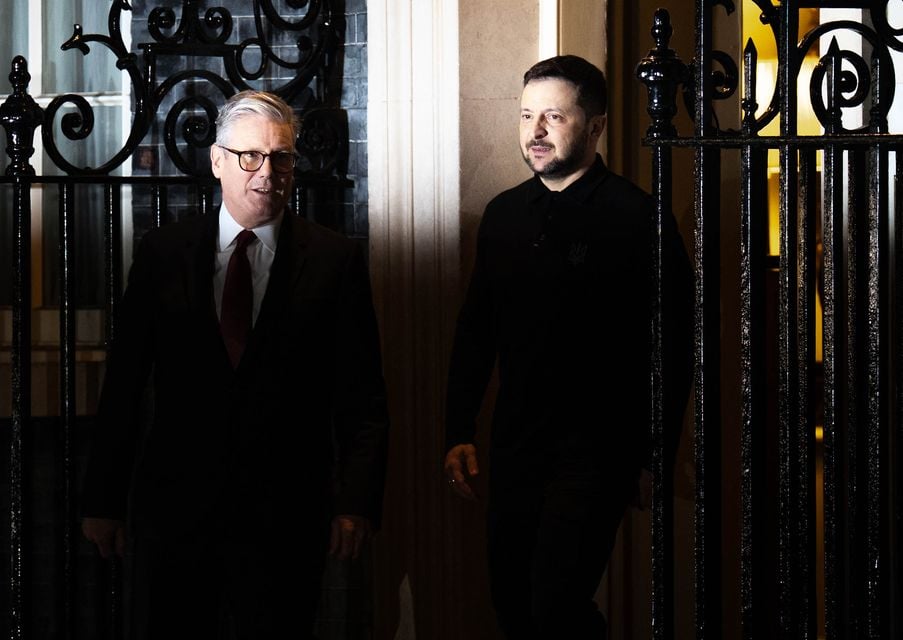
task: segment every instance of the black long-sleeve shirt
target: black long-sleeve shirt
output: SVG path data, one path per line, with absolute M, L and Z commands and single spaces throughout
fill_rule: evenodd
M 634 470 L 648 460 L 651 406 L 651 268 L 654 204 L 650 196 L 625 179 L 610 172 L 599 156 L 587 172 L 562 192 L 549 191 L 537 176 L 497 196 L 488 204 L 479 230 L 475 268 L 458 322 L 450 366 L 447 402 L 446 448 L 474 441 L 476 417 L 496 361 L 499 367 L 499 387 L 491 433 L 493 491 L 509 491 L 539 469 L 562 464 Z M 689 263 L 672 216 L 664 217 L 663 248 L 666 378 L 672 378 L 666 396 L 666 415 L 672 425 L 685 404 L 689 381 L 692 287 Z

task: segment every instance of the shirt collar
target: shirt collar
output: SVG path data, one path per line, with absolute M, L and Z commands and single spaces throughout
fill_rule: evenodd
M 217 251 L 221 252 L 233 244 L 237 236 L 243 229 L 234 219 L 224 203 L 220 206 L 219 219 L 219 229 Z M 254 228 L 253 232 L 261 242 L 271 253 L 275 253 L 279 229 L 282 221 L 282 214 L 271 222 Z
M 600 155 L 597 152 L 594 162 L 583 175 L 559 193 L 580 204 L 585 204 L 589 199 L 596 188 L 607 176 L 609 172 Z M 530 184 L 529 200 L 533 202 L 552 193 L 545 185 L 537 174 L 535 175 Z

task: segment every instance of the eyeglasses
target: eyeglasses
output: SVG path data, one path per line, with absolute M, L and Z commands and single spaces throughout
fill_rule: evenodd
M 253 172 L 259 170 L 263 164 L 265 159 L 269 157 L 271 165 L 274 171 L 280 173 L 289 173 L 293 171 L 297 161 L 297 157 L 295 153 L 286 151 L 277 151 L 269 153 L 265 153 L 253 150 L 244 151 L 232 149 L 218 144 L 217 146 L 238 156 L 238 162 L 241 169 L 248 172 Z

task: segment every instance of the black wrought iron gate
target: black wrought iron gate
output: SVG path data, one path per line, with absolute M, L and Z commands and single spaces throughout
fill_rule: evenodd
M 77 529 L 78 476 L 84 447 L 91 429 L 90 406 L 77 414 L 77 258 L 76 234 L 92 208 L 102 210 L 103 241 L 87 259 L 103 263 L 102 350 L 115 335 L 117 310 L 123 284 L 123 242 L 136 242 L 142 231 L 185 215 L 210 215 L 220 187 L 210 174 L 206 150 L 214 140 L 216 107 L 238 90 L 256 88 L 276 92 L 300 111 L 304 125 L 296 147 L 304 159 L 296 174 L 291 205 L 295 213 L 342 230 L 344 190 L 351 186 L 347 173 L 349 135 L 347 113 L 338 107 L 341 88 L 335 69 L 344 35 L 343 2 L 289 0 L 279 13 L 271 0 L 234 3 L 246 14 L 242 41 L 235 41 L 238 20 L 223 6 L 202 13 L 196 0 L 183 0 L 180 14 L 169 8 L 155 8 L 146 15 L 149 40 L 139 46 L 140 56 L 127 49 L 120 29 L 122 12 L 133 10 L 126 0 L 111 0 L 107 34 L 85 34 L 78 24 L 62 49 L 89 55 L 91 46 L 109 49 L 129 79 L 133 108 L 131 129 L 124 145 L 110 158 L 91 168 L 71 163 L 53 131 L 57 121 L 66 140 L 80 142 L 93 132 L 96 114 L 83 95 L 63 94 L 41 109 L 30 96 L 27 60 L 20 56 L 11 62 L 10 81 L 14 90 L 0 108 L 0 123 L 5 129 L 8 167 L 0 182 L 0 216 L 13 234 L 0 253 L 11 257 L 11 339 L 4 374 L 11 388 L 9 406 L 0 406 L 0 444 L 4 451 L 0 525 L 3 550 L 0 554 L 0 633 L 9 639 L 119 637 L 123 634 L 123 567 L 116 563 L 111 574 L 80 538 Z M 37 188 L 58 198 L 58 386 L 58 416 L 32 416 L 35 301 L 32 296 L 32 195 Z M 45 152 L 61 175 L 37 175 L 30 164 L 39 127 Z M 147 212 L 131 238 L 124 238 L 123 217 L 139 207 Z M 132 175 L 117 175 L 126 161 L 131 162 Z M 40 509 L 51 513 L 44 522 L 35 516 Z M 157 148 L 147 146 L 149 140 L 161 141 Z
M 652 147 L 654 191 L 660 212 L 671 206 L 672 148 L 689 147 L 695 152 L 695 467 L 695 637 L 721 639 L 725 617 L 739 618 L 744 638 L 887 639 L 903 636 L 900 449 L 903 408 L 903 194 L 897 189 L 903 169 L 903 122 L 893 111 L 903 32 L 893 21 L 895 3 L 883 1 L 753 2 L 777 47 L 777 69 L 771 103 L 756 104 L 757 89 L 768 80 L 757 75 L 757 42 L 747 42 L 740 63 L 713 46 L 714 22 L 736 10 L 732 0 L 696 0 L 694 62 L 686 66 L 668 46 L 672 28 L 667 10 L 658 10 L 652 32 L 655 44 L 636 71 L 649 90 L 650 125 L 645 142 Z M 653 520 L 654 638 L 673 638 L 671 515 L 668 462 L 657 455 Z M 738 496 L 722 496 L 723 411 L 739 412 L 740 479 Z M 739 325 L 733 333 L 722 325 L 721 261 L 739 261 Z M 740 407 L 723 407 L 721 349 L 728 339 L 739 342 Z M 768 255 L 768 150 L 778 154 L 778 255 Z M 862 20 L 823 21 L 806 33 L 798 33 L 801 10 L 861 9 Z M 738 154 L 740 192 L 732 199 L 721 193 L 725 157 Z M 727 545 L 739 545 L 740 585 L 723 584 L 721 569 Z M 734 539 L 723 528 L 722 500 L 740 500 L 742 520 Z M 680 88 L 695 128 L 690 135 L 679 136 L 672 123 Z M 735 100 L 738 127 L 722 128 L 714 115 L 715 100 Z M 815 136 L 799 133 L 799 112 L 809 104 L 823 131 Z M 720 234 L 723 221 L 739 218 L 740 246 L 729 246 Z M 722 591 L 739 589 L 741 611 L 722 610 Z M 797 90 L 805 58 L 815 55 L 810 82 Z M 854 34 L 863 51 L 842 49 L 837 35 Z M 851 112 L 862 113 L 863 126 L 844 125 Z M 762 132 L 773 121 L 780 123 L 776 136 Z M 661 397 L 654 417 L 660 433 Z M 823 503 L 823 525 L 815 508 Z

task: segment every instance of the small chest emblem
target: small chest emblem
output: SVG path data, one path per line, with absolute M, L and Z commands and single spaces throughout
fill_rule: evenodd
M 588 250 L 588 244 L 581 242 L 576 242 L 571 244 L 568 255 L 568 261 L 573 267 L 577 267 L 585 263 Z

